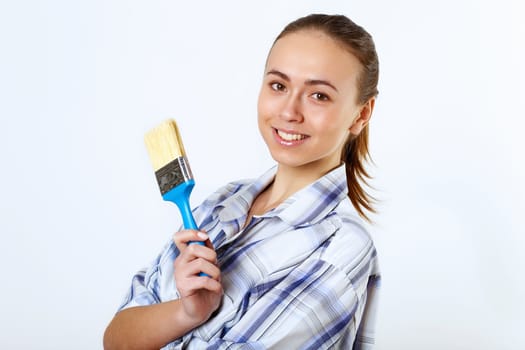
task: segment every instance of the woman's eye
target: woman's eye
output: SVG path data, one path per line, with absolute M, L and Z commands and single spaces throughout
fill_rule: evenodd
M 312 97 L 315 99 L 321 101 L 328 101 L 329 99 L 330 98 L 326 95 L 322 93 L 318 92 L 317 92 L 312 95 Z
M 280 91 L 284 90 L 284 85 L 280 83 L 276 82 L 270 84 L 271 88 L 276 91 Z

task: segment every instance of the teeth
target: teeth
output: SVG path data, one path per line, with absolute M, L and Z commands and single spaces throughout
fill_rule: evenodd
M 284 131 L 277 130 L 278 135 L 283 139 L 287 141 L 297 141 L 306 138 L 306 136 L 301 134 L 291 134 L 283 132 Z

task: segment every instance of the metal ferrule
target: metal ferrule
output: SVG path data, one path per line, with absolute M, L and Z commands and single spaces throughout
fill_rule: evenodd
M 158 184 L 162 195 L 168 192 L 172 189 L 180 184 L 192 179 L 193 177 L 189 164 L 185 156 L 181 156 L 166 165 L 155 172 Z

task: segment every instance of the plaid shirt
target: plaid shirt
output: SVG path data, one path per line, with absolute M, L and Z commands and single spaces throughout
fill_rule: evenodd
M 241 230 L 251 204 L 256 197 L 274 178 L 276 169 L 272 168 L 255 181 L 242 181 L 230 183 L 213 194 L 194 210 L 195 219 L 200 228 L 207 232 L 217 252 L 222 275 L 224 294 L 221 306 L 208 321 L 184 336 L 166 345 L 164 349 L 371 349 L 374 342 L 374 321 L 380 277 L 374 244 L 348 198 L 344 164 L 310 185 L 294 194 L 276 208 L 261 216 L 255 216 L 247 226 Z M 174 279 L 173 262 L 179 253 L 171 240 L 150 267 L 138 272 L 133 278 L 131 287 L 120 309 L 172 300 L 179 297 Z

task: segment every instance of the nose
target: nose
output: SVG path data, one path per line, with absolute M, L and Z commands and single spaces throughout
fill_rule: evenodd
M 282 107 L 280 114 L 281 119 L 290 122 L 301 122 L 303 119 L 303 115 L 301 99 L 299 95 L 290 94 L 284 99 Z

